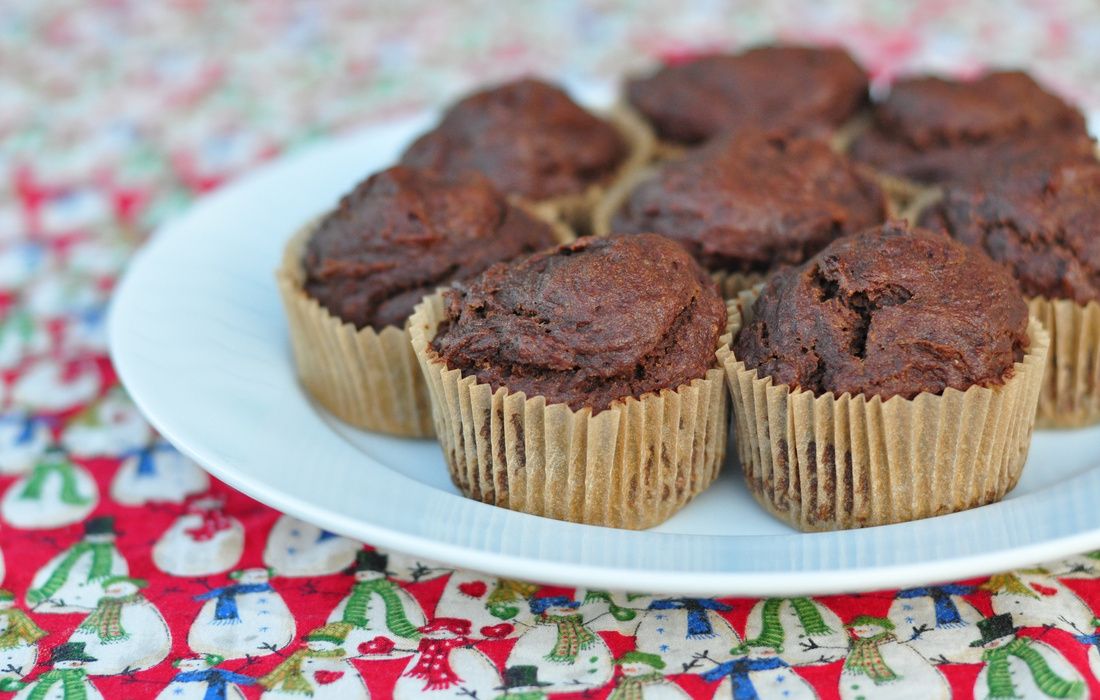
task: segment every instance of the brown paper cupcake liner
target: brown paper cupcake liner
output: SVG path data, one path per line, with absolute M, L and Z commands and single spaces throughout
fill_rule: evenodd
M 1028 300 L 1031 314 L 1041 322 L 1050 334 L 1050 346 L 1042 388 L 1039 396 L 1037 426 L 1047 428 L 1079 427 L 1100 422 L 1100 303 L 1094 302 L 1082 305 L 1070 300 L 1037 297 Z
M 998 501 L 1017 484 L 1028 452 L 1050 339 L 1039 321 L 1032 316 L 1028 328 L 1030 348 L 1003 385 L 990 388 L 975 386 L 963 392 L 948 388 L 942 395 L 920 394 L 915 399 L 822 395 L 774 384 L 737 359 L 730 344 L 741 326 L 741 311 L 750 312 L 755 293 L 749 292 L 730 304 L 733 331 L 719 351 L 733 397 L 736 443 L 746 481 L 756 500 L 774 515 L 803 531 L 835 530 L 904 522 L 963 510 Z
M 710 485 L 716 477 L 726 452 L 728 400 L 720 367 L 682 387 L 615 402 L 611 407 L 594 415 L 589 408 L 574 412 L 567 404 L 547 404 L 545 398 L 491 387 L 448 367 L 430 345 L 444 314 L 442 297 L 438 294 L 424 298 L 409 321 L 412 341 L 431 394 L 436 430 L 454 483 L 467 497 L 513 510 L 573 522 L 640 530 L 662 523 Z

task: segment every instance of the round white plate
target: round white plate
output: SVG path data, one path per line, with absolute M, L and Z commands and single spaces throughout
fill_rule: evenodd
M 685 594 L 782 595 L 868 590 L 963 578 L 1100 548 L 1100 429 L 1036 433 L 1024 479 L 1006 501 L 971 511 L 907 524 L 833 533 L 800 534 L 767 515 L 749 496 L 733 464 L 713 487 L 675 517 L 654 530 L 635 532 L 566 523 L 508 511 L 460 497 L 450 482 L 436 443 L 396 439 L 350 430 L 314 406 L 296 382 L 282 309 L 273 276 L 284 242 L 303 223 L 328 208 L 366 174 L 392 163 L 408 141 L 432 123 L 434 115 L 424 115 L 342 137 L 268 166 L 202 200 L 184 216 L 164 227 L 133 261 L 114 298 L 110 320 L 111 353 L 123 383 L 153 424 L 174 444 L 228 484 L 273 507 L 343 535 L 424 558 L 499 575 L 567 585 Z

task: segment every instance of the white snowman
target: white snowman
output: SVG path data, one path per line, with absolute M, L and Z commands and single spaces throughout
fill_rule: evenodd
M 9 591 L 0 589 L 0 678 L 22 678 L 33 670 L 38 657 L 38 641 L 48 635 L 25 612 L 15 606 L 15 596 Z
M 983 618 L 982 614 L 961 596 L 974 592 L 976 587 L 960 584 L 947 584 L 936 586 L 927 586 L 899 591 L 889 608 L 888 617 L 902 636 L 908 639 L 907 644 L 930 660 L 945 658 L 954 663 L 976 663 L 980 660 L 981 650 L 969 645 L 975 634 L 974 625 Z
M 1100 578 L 1100 551 L 1094 551 L 1072 556 L 1058 562 L 1060 572 L 1057 577 L 1061 579 L 1093 579 Z
M 860 615 L 846 625 L 852 635 L 848 652 L 839 681 L 839 695 L 844 700 L 915 697 L 931 700 L 951 698 L 951 690 L 946 680 L 936 667 L 915 650 L 895 637 L 893 623 L 887 618 Z
M 344 647 L 348 626 L 342 623 L 333 623 L 314 630 L 304 637 L 305 648 L 297 650 L 278 665 L 273 671 L 259 679 L 259 683 L 264 689 L 260 700 L 295 700 L 305 695 L 314 700 L 368 700 L 369 693 L 361 675 L 348 659 L 349 655 Z
M 594 632 L 611 631 L 634 636 L 639 615 L 643 615 L 653 600 L 652 596 L 600 590 L 591 590 L 577 589 L 574 597 L 582 603 L 577 610 L 589 621 L 589 626 Z
M 184 577 L 194 577 L 223 573 L 235 567 L 243 552 L 245 539 L 245 530 L 239 520 L 223 512 L 223 499 L 216 497 L 207 497 L 193 500 L 183 513 L 166 530 L 156 542 L 153 549 L 153 560 L 158 569 L 170 575 Z
M 9 524 L 22 529 L 49 529 L 79 522 L 89 515 L 99 501 L 99 492 L 95 481 L 85 469 L 71 461 L 62 449 L 50 448 L 41 456 L 28 473 L 21 476 L 10 485 L 0 501 L 0 513 Z
M 0 691 L 17 691 L 12 700 L 103 700 L 103 696 L 88 676 L 85 668 L 88 663 L 95 662 L 96 658 L 86 653 L 81 643 L 63 643 L 52 650 L 50 662 L 52 669 L 40 674 L 28 683 L 9 678 L 0 679 Z
M 728 621 L 717 613 L 731 610 L 730 606 L 710 598 L 682 598 L 653 599 L 638 626 L 636 637 L 637 650 L 659 656 L 675 672 L 683 672 L 692 667 L 696 660 L 704 656 L 716 661 L 732 658 L 731 650 L 739 644 L 740 639 Z
M 477 640 L 472 638 L 470 621 L 456 618 L 436 618 L 419 628 L 420 638 L 415 652 L 395 684 L 393 694 L 394 700 L 414 700 L 418 698 L 469 698 L 473 692 L 499 687 L 501 683 L 500 675 L 491 660 L 473 646 Z
M 51 431 L 47 422 L 25 411 L 15 410 L 0 415 L 0 475 L 18 474 L 29 470 L 51 444 Z
M 349 567 L 355 560 L 356 552 L 363 548 L 361 543 L 332 533 L 288 515 L 281 515 L 269 533 L 263 556 L 264 563 L 278 572 L 282 577 L 303 577 L 335 574 Z
M 48 259 L 45 248 L 42 243 L 23 240 L 0 247 L 0 290 L 7 292 L 17 292 L 26 286 L 40 271 Z
M 609 700 L 629 699 L 634 700 L 689 700 L 690 696 L 684 690 L 664 676 L 666 665 L 659 656 L 637 651 L 632 651 L 624 654 L 615 660 L 615 665 L 621 670 L 614 683 L 614 688 L 609 696 Z
M 0 324 L 0 369 L 16 369 L 26 358 L 47 353 L 50 349 L 51 342 L 50 337 L 43 324 L 37 323 L 32 314 L 24 307 L 15 307 Z
M 1053 623 L 1058 628 L 1071 631 L 1075 628 L 1085 628 L 1091 625 L 1093 614 L 1090 608 L 1071 590 L 1050 575 L 1046 569 L 1036 568 L 994 575 L 980 587 L 990 592 L 993 612 L 997 614 L 1010 613 L 1015 624 L 1024 627 L 1038 627 Z M 1051 619 L 1051 610 L 1058 610 L 1057 619 Z
M 182 503 L 190 496 L 202 493 L 209 488 L 209 476 L 196 464 L 165 441 L 156 441 L 126 458 L 119 467 L 112 481 L 110 492 L 113 500 L 123 505 L 134 506 L 152 502 Z
M 93 611 L 103 594 L 103 581 L 114 576 L 126 576 L 129 571 L 128 564 L 115 546 L 116 535 L 113 516 L 100 516 L 84 521 L 84 538 L 48 561 L 34 576 L 26 595 L 27 604 L 39 613 L 64 613 Z
M 129 453 L 136 453 L 147 445 L 153 437 L 152 429 L 137 408 L 123 390 L 116 386 L 103 397 L 84 408 L 62 430 L 61 441 L 69 452 L 79 457 L 120 457 Z
M 515 665 L 535 659 L 545 661 L 540 667 L 544 681 L 548 684 L 546 692 L 578 691 L 602 686 L 611 680 L 613 669 L 612 655 L 602 638 L 586 626 L 585 620 L 577 611 L 579 603 L 563 596 L 533 598 L 528 605 L 535 618 L 534 625 L 523 631 L 509 655 L 507 665 Z
M 271 571 L 264 568 L 252 568 L 233 572 L 228 576 L 234 583 L 208 591 L 194 598 L 205 602 L 189 630 L 188 645 L 194 652 L 217 655 L 229 659 L 272 654 L 289 645 L 294 638 L 295 621 L 284 601 L 270 584 Z
M 381 638 L 392 643 L 392 650 L 386 652 L 387 656 L 394 657 L 408 655 L 421 636 L 417 629 L 427 621 L 419 604 L 406 590 L 387 577 L 388 556 L 380 552 L 371 550 L 359 550 L 351 571 L 356 579 L 349 593 L 329 615 L 327 622 L 342 622 L 351 625 L 347 643 L 349 648 L 357 649 L 360 644 Z
M 50 413 L 59 413 L 75 408 L 93 399 L 100 390 L 102 380 L 97 366 L 91 361 L 66 366 L 51 358 L 43 358 L 35 361 L 18 377 L 12 389 L 12 398 L 15 405 Z
M 244 700 L 245 696 L 240 686 L 253 686 L 257 681 L 252 677 L 218 668 L 223 659 L 215 655 L 207 654 L 176 659 L 172 664 L 178 671 L 169 684 L 157 695 L 155 700 Z
M 465 570 L 454 570 L 449 576 L 435 611 L 436 617 L 450 617 L 469 620 L 476 625 L 493 625 L 506 621 L 520 621 L 529 617 L 527 601 L 539 589 L 538 585 L 510 579 L 491 577 Z
M 997 698 L 1088 698 L 1088 688 L 1077 669 L 1052 647 L 1028 637 L 1018 636 L 1011 614 L 1001 613 L 976 623 L 981 637 L 971 643 L 983 650 L 982 659 L 985 665 L 977 676 L 973 696 L 978 700 Z
M 832 661 L 832 649 L 847 647 L 846 633 L 840 618 L 827 607 L 808 597 L 767 598 L 755 603 L 746 620 L 745 635 L 746 639 L 741 651 L 752 649 L 773 648 L 781 659 L 792 665 L 807 665 Z
M 156 608 L 139 591 L 147 585 L 145 581 L 124 576 L 116 576 L 103 581 L 104 592 L 95 609 L 86 617 L 72 634 L 69 641 L 83 643 L 87 652 L 98 659 L 85 667 L 89 674 L 105 676 L 148 669 L 158 664 L 166 658 L 171 648 L 171 634 L 164 619 Z
M 749 648 L 749 652 L 719 664 L 701 675 L 705 681 L 716 684 L 710 697 L 716 700 L 724 700 L 728 698 L 783 698 L 787 700 L 816 700 L 817 694 L 810 683 L 797 674 L 787 662 L 780 658 L 775 648 L 763 646 L 755 648 Z

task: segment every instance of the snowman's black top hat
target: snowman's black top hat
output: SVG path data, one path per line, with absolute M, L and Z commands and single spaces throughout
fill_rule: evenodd
M 84 525 L 84 531 L 86 535 L 118 534 L 115 528 L 115 520 L 114 516 L 99 516 L 87 520 Z
M 499 690 L 513 689 L 523 687 L 540 687 L 552 685 L 551 683 L 542 682 L 538 680 L 538 668 L 534 665 L 518 665 L 505 668 L 503 676 L 503 686 L 496 688 Z
M 364 571 L 373 571 L 386 574 L 388 565 L 388 555 L 383 554 L 373 550 L 359 550 L 356 555 L 356 561 L 348 571 L 352 573 Z
M 52 651 L 50 663 L 53 664 L 64 661 L 71 661 L 94 662 L 98 660 L 85 652 L 85 642 L 68 642 L 55 647 Z
M 977 625 L 981 634 L 981 639 L 975 641 L 971 643 L 972 647 L 982 646 L 998 639 L 1009 636 L 1014 636 L 1019 629 L 1013 625 L 1012 617 L 1010 613 L 1003 613 L 977 621 Z

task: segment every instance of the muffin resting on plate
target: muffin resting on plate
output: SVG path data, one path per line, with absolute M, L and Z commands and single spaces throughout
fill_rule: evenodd
M 430 404 L 410 347 L 405 325 L 414 305 L 437 288 L 477 274 L 494 263 L 530 253 L 571 238 L 571 233 L 509 202 L 485 177 L 475 173 L 457 178 L 398 165 L 369 177 L 342 200 L 338 208 L 291 239 L 278 278 L 290 321 L 291 338 L 300 379 L 313 397 L 343 421 L 372 430 L 407 436 L 431 436 Z
M 715 353 L 727 325 L 727 311 L 709 277 L 678 244 L 655 234 L 605 238 L 587 238 L 508 264 L 496 265 L 475 279 L 420 304 L 410 323 L 413 343 L 429 383 L 437 429 L 455 483 L 467 496 L 513 509 L 560 519 L 620 527 L 643 528 L 662 522 L 713 481 L 725 452 L 727 399 Z
M 801 266 L 774 273 L 752 304 L 731 302 L 741 311 L 731 348 L 721 350 L 733 396 L 740 456 L 751 491 L 767 509 L 801 529 L 816 530 L 878 525 L 934 516 L 997 501 L 1016 484 L 1027 454 L 1048 344 L 1046 332 L 1032 319 L 1011 275 L 987 257 L 943 235 L 892 222 L 836 241 Z
M 624 186 L 613 189 L 597 209 L 593 227 L 597 234 L 654 232 L 677 240 L 706 268 L 716 274 L 727 297 L 760 281 L 764 274 L 781 266 L 801 263 L 836 238 L 886 220 L 885 195 L 872 180 L 860 174 L 850 162 L 820 141 L 748 131 L 719 139 L 678 159 L 637 173 Z
M 737 54 L 704 56 L 681 64 L 665 66 L 650 76 L 629 81 L 626 87 L 626 99 L 652 126 L 663 144 L 693 147 L 721 134 L 746 129 L 776 131 L 823 136 L 831 134 L 858 114 L 868 104 L 868 76 L 843 49 L 790 46 L 765 46 Z
M 571 222 L 577 217 L 586 218 L 595 199 L 618 178 L 649 159 L 653 140 L 643 124 L 626 114 L 613 114 L 607 121 L 581 108 L 562 89 L 535 79 L 522 79 L 472 94 L 449 108 L 436 128 L 417 139 L 401 157 L 404 164 L 436 170 L 454 176 L 471 171 L 483 172 L 503 193 L 523 199 Z
M 1039 407 L 1039 424 L 1047 426 L 1077 426 L 1100 421 L 1100 163 L 1081 166 L 1069 166 L 967 186 L 948 187 L 941 202 L 923 216 L 925 225 L 943 228 L 960 241 L 976 247 L 1007 267 L 1016 277 L 1034 315 L 1041 320 L 1051 336 L 1051 347 Z

